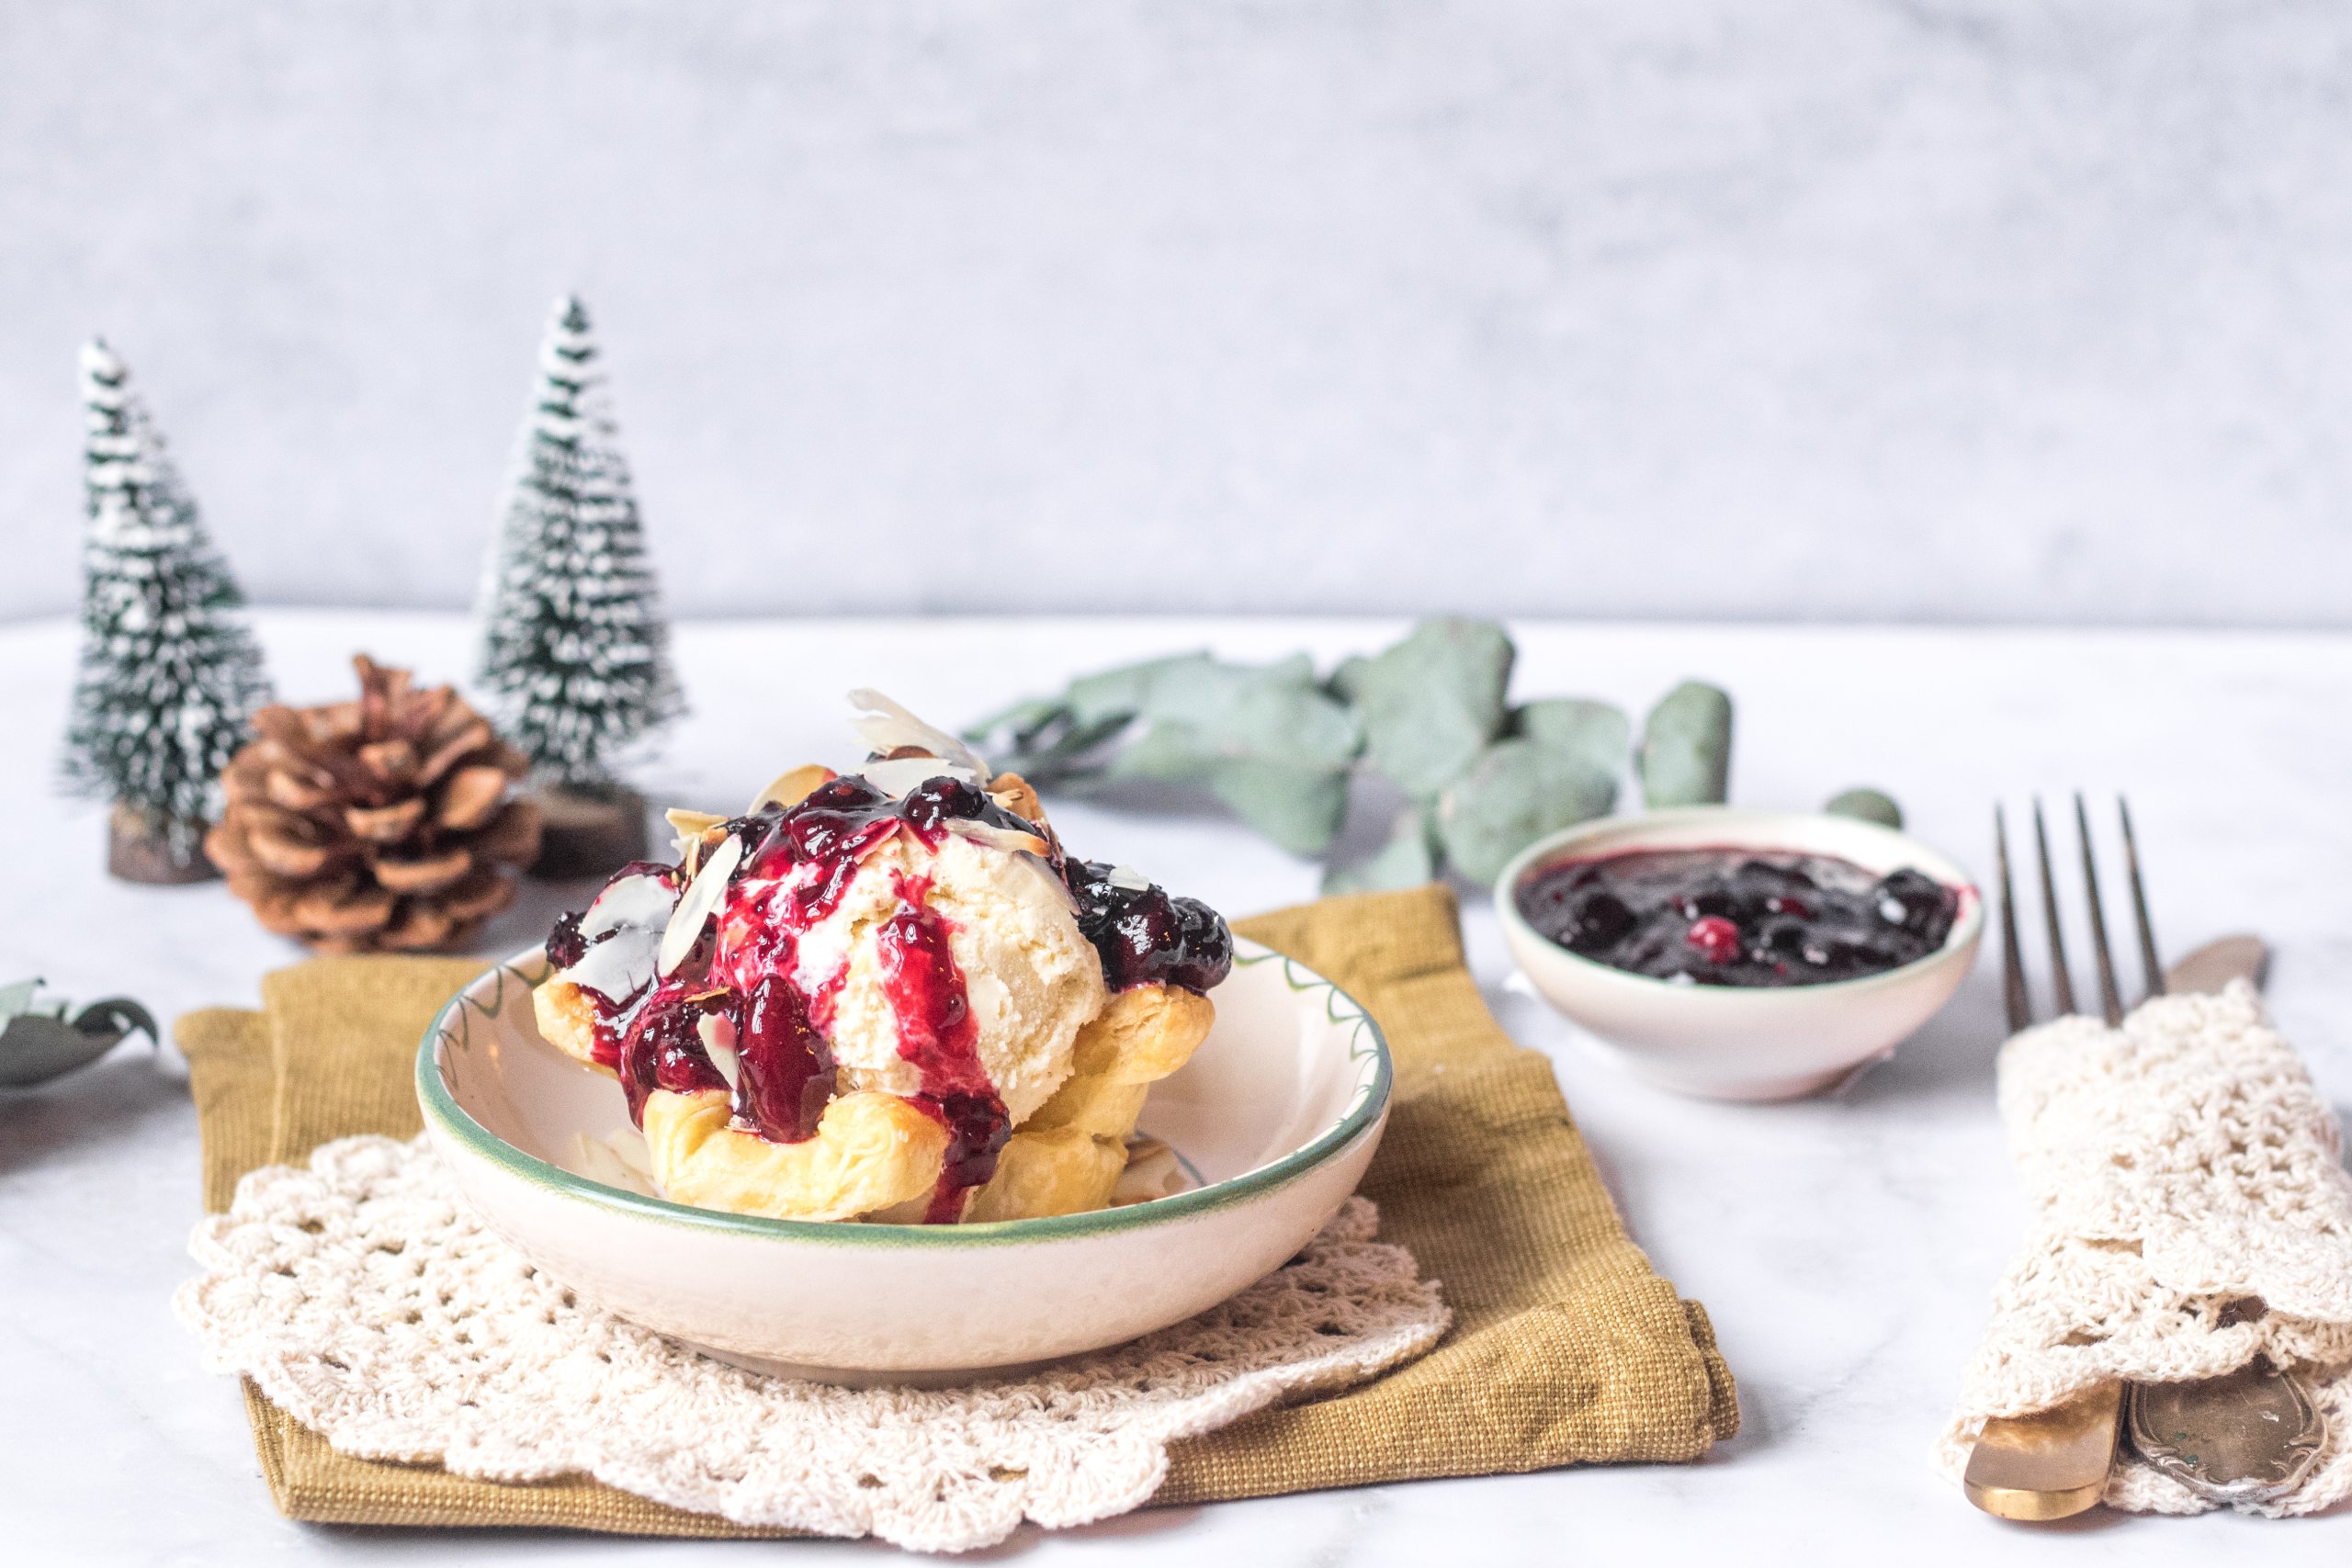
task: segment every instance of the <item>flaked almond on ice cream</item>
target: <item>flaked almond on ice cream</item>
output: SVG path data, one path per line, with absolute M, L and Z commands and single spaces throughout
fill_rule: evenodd
M 554 972 L 534 997 L 543 1034 L 619 1079 L 653 1187 L 676 1201 L 774 1217 L 952 1223 L 1080 1212 L 1155 1192 L 1169 1163 L 1162 1150 L 1129 1164 L 1136 1121 L 1151 1083 L 1182 1066 L 1214 1021 L 1208 993 L 1230 970 L 1231 937 L 1221 917 L 1198 900 L 1173 898 L 1136 873 L 1066 856 L 1032 789 L 875 692 L 856 692 L 856 729 L 872 754 L 851 773 L 804 766 L 782 776 L 737 818 L 673 811 L 680 860 L 624 867 L 584 910 L 559 920 L 547 946 Z

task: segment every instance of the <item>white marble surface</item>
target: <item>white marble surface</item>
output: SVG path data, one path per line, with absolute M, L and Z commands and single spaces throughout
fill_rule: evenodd
M 549 296 L 579 287 L 603 323 L 657 552 L 681 613 L 1483 610 L 1521 615 L 2346 626 L 2352 540 L 2352 101 L 2340 84 L 2352 10 L 2303 0 L 1455 0 L 1396 6 L 1352 0 L 7 0 L 0 20 L 0 509 L 18 531 L 0 615 L 67 612 L 75 595 L 75 343 L 104 330 L 130 359 L 246 584 L 261 601 L 460 606 L 471 591 Z M 867 538 L 919 531 L 926 548 L 880 570 Z M 1200 543 L 1134 571 L 1137 548 L 1174 528 Z M 1430 552 L 1430 536 L 1467 528 L 1495 553 Z
M 1988 964 L 1950 1010 L 1844 1100 L 1777 1108 L 1719 1107 L 1661 1098 L 1596 1066 L 1548 1013 L 1509 993 L 1492 917 L 1472 899 L 1468 927 L 1477 974 L 1508 1028 L 1555 1056 L 1566 1095 L 1636 1236 L 1683 1292 L 1707 1303 L 1741 1387 L 1745 1428 L 1704 1462 L 1402 1485 L 1141 1515 L 1056 1539 L 1025 1534 L 1000 1555 L 1052 1562 L 1423 1564 L 1457 1561 L 1901 1562 L 1924 1565 L 1996 1561 L 2341 1562 L 2352 1546 L 2352 1515 L 2295 1523 L 2089 1517 L 2029 1532 L 1976 1516 L 1925 1457 L 2019 1220 L 1989 1098 L 1998 1007 Z M 1741 698 L 1736 799 L 1802 807 L 1865 778 L 1895 791 L 1922 835 L 1982 867 L 1991 798 L 2073 786 L 2130 787 L 2150 864 L 2158 932 L 2175 950 L 2225 929 L 2259 926 L 2278 943 L 2275 1010 L 2336 1105 L 2352 1105 L 2352 836 L 2342 824 L 2352 637 L 2105 634 L 1521 626 L 1522 693 L 1592 693 L 1639 705 L 1687 672 L 1723 679 Z M 713 1546 L 492 1533 L 424 1534 L 298 1527 L 276 1517 L 260 1483 L 232 1383 L 206 1374 L 167 1306 L 197 1210 L 195 1124 L 175 1059 L 128 1046 L 87 1074 L 0 1103 L 0 1557 L 17 1563 L 873 1559 L 872 1545 Z M 782 761 L 840 752 L 839 693 L 867 682 L 951 721 L 1106 660 L 1206 643 L 1235 656 L 1364 649 L 1396 629 L 1385 623 L 1133 620 L 703 625 L 681 631 L 684 681 L 697 710 L 647 776 L 661 794 L 724 804 L 750 795 Z M 0 973 L 37 970 L 75 996 L 127 989 L 165 1017 L 199 1004 L 254 1002 L 259 975 L 293 958 L 220 888 L 139 890 L 100 877 L 98 816 L 50 794 L 73 637 L 55 623 L 0 630 L 0 854 L 13 896 L 0 924 Z M 1238 914 L 1310 896 L 1314 874 L 1213 815 L 1147 817 L 1065 806 L 1057 815 L 1076 844 L 1141 866 Z M 355 645 L 438 676 L 461 667 L 463 635 L 454 617 L 274 613 L 262 626 L 280 686 L 294 698 L 330 695 Z M 487 945 L 519 946 L 563 897 L 544 888 Z

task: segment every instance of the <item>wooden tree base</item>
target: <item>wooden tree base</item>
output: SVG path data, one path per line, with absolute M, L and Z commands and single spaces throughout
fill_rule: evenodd
M 176 853 L 165 834 L 156 830 L 147 819 L 119 805 L 110 813 L 107 868 L 110 874 L 121 880 L 146 885 L 187 885 L 217 878 L 220 874 L 201 848 L 202 824 L 197 826 L 197 836 L 185 855 Z
M 611 795 L 592 795 L 549 785 L 532 792 L 542 818 L 541 852 L 530 869 L 533 875 L 546 880 L 567 880 L 606 875 L 628 862 L 646 858 L 649 844 L 646 800 L 632 790 Z

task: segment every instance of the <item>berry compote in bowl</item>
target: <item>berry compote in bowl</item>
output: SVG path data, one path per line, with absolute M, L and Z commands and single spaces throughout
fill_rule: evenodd
M 1833 1088 L 1863 1065 L 1884 1057 L 1948 1001 L 1970 969 L 1983 930 L 1982 899 L 1961 867 L 1913 838 L 1879 825 L 1838 816 L 1699 807 L 1585 823 L 1537 841 L 1503 870 L 1494 896 L 1511 953 L 1540 994 L 1628 1072 L 1657 1087 L 1708 1099 L 1760 1101 L 1797 1099 Z

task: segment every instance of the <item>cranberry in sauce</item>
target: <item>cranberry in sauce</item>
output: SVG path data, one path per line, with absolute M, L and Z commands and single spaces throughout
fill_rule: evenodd
M 657 1088 L 685 1095 L 714 1089 L 725 1091 L 729 1086 L 707 1054 L 699 1031 L 701 1020 L 710 1014 L 730 1015 L 736 998 L 724 988 L 690 997 L 684 981 L 673 979 L 656 987 L 635 1014 L 620 1042 L 617 1068 L 632 1120 L 641 1127 L 645 1100 Z
M 779 973 L 765 976 L 752 987 L 743 1010 L 736 1044 L 740 1072 L 736 1100 L 738 1111 L 763 1136 L 776 1143 L 798 1143 L 813 1136 L 836 1088 L 836 1069 L 829 1043 L 810 1021 L 806 999 L 788 977 Z
M 1521 913 L 1541 934 L 1573 952 L 1627 972 L 1676 982 L 1726 986 L 1782 987 L 1838 981 L 1886 972 L 1940 948 L 1959 911 L 1957 892 L 1907 867 L 1881 877 L 1838 857 L 1792 852 L 1702 848 L 1636 852 L 1552 865 L 1522 882 L 1516 895 Z

